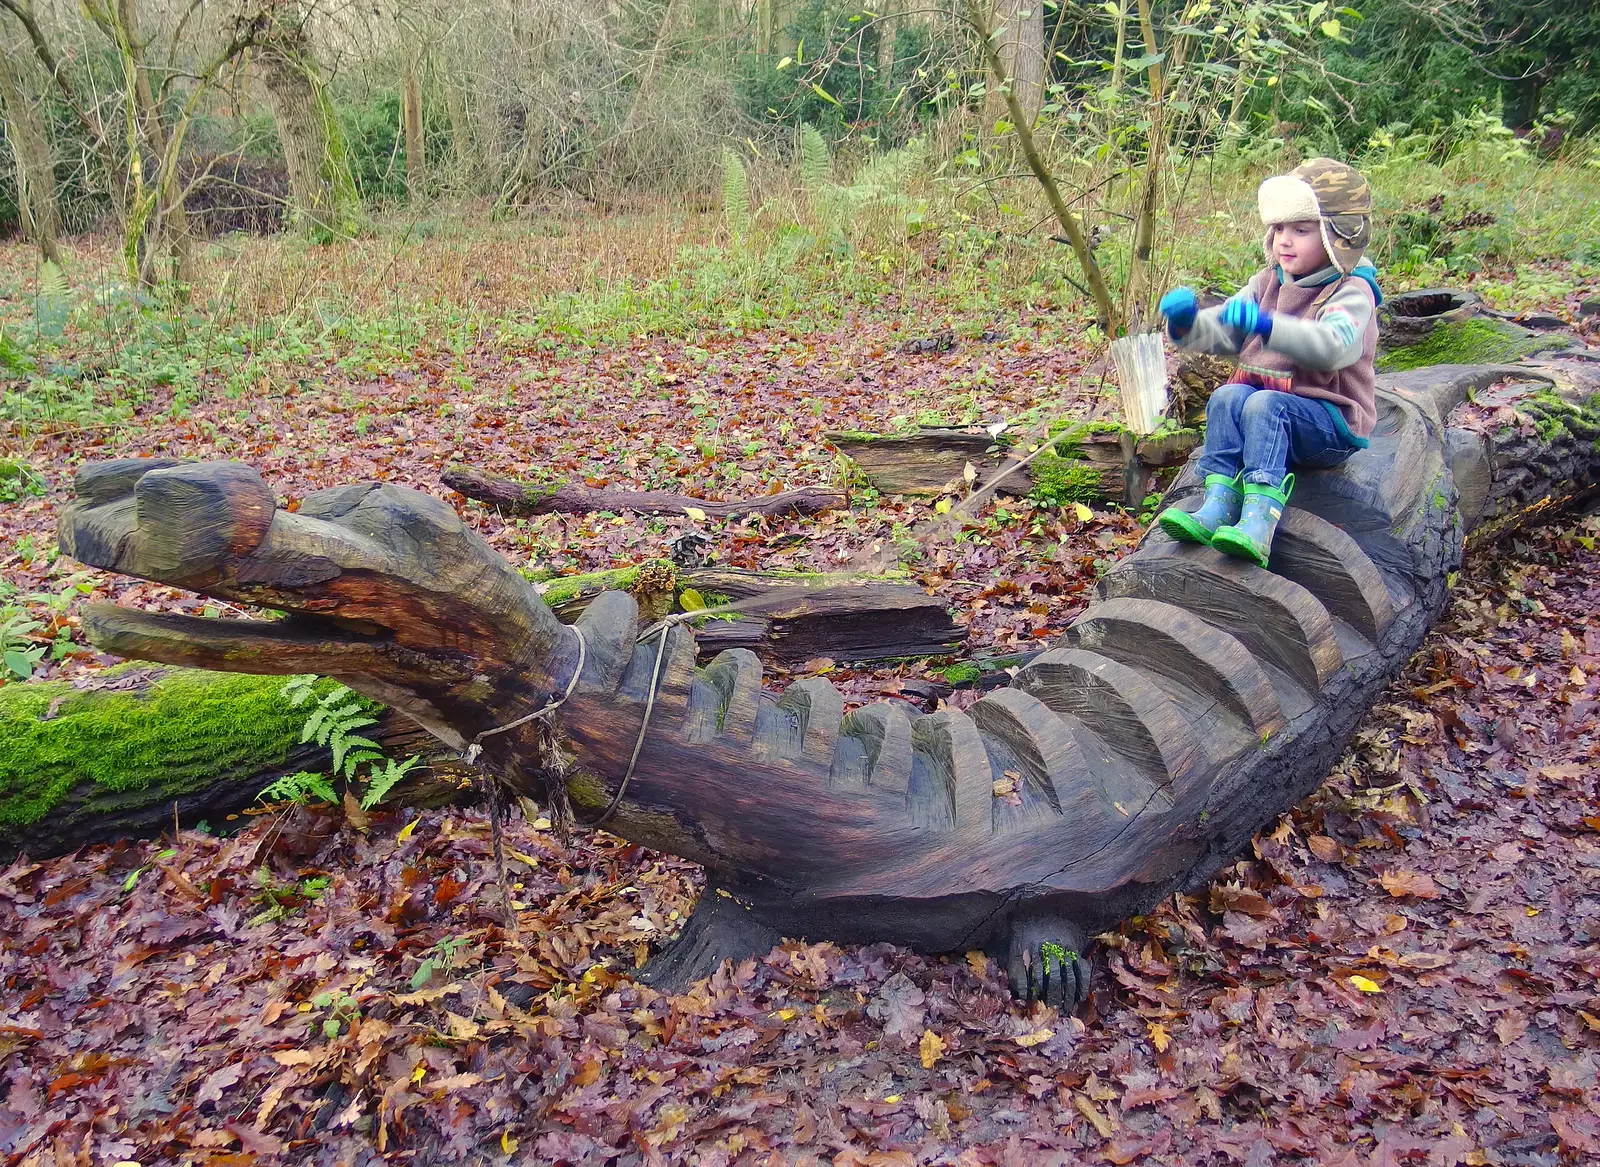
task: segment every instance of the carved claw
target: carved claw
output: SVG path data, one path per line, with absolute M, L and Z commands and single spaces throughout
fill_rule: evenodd
M 1020 1000 L 1037 1000 L 1064 1010 L 1073 1010 L 1088 998 L 1091 988 L 1092 968 L 1082 954 L 1086 947 L 1086 940 L 1080 928 L 1065 919 L 1051 916 L 1020 919 L 1013 922 L 1009 939 L 1007 967 L 1012 994 Z

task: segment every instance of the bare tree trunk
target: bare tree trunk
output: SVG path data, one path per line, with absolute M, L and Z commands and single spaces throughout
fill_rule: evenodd
M 115 8 L 98 0 L 85 0 L 85 10 L 116 46 L 122 68 L 124 85 L 123 101 L 129 140 L 129 193 L 124 231 L 124 260 L 131 280 L 148 287 L 180 283 L 186 278 L 189 264 L 191 233 L 182 191 L 177 180 L 176 143 L 170 142 L 163 110 L 152 87 L 145 55 L 146 43 L 139 31 L 136 0 L 116 0 Z
M 357 232 L 361 218 L 360 198 L 350 169 L 347 145 L 306 34 L 302 14 L 291 12 L 288 19 L 279 22 L 257 51 L 263 82 L 268 92 L 289 175 L 293 200 L 293 218 L 298 224 L 318 232 L 347 237 Z
M 405 144 L 408 195 L 414 203 L 423 197 L 426 178 L 422 108 L 420 46 L 405 43 L 402 47 L 403 60 L 401 118 Z M 402 38 L 407 36 L 406 30 L 402 30 Z
M 967 18 L 977 33 L 982 54 L 989 73 L 1003 93 L 1014 124 L 1019 144 L 1031 169 L 1044 191 L 1048 202 L 1073 250 L 1088 285 L 1088 291 L 1096 306 L 1101 325 L 1109 337 L 1120 336 L 1124 322 L 1085 233 L 1081 218 L 1068 207 L 1033 138 L 1030 119 L 1026 115 L 992 38 L 982 0 L 964 0 Z
M 439 76 L 439 81 L 444 97 L 450 125 L 452 156 L 456 182 L 464 186 L 470 183 L 475 171 L 475 148 L 467 98 L 467 86 L 452 77 Z
M 44 260 L 60 265 L 62 261 L 58 245 L 59 217 L 51 148 L 37 110 L 25 91 L 15 61 L 19 59 L 8 46 L 0 56 L 0 113 L 6 121 L 8 143 L 14 156 L 19 209 L 25 231 L 38 247 Z
M 881 86 L 891 82 L 896 54 L 896 39 L 900 18 L 898 12 L 899 0 L 881 0 L 877 7 L 879 14 L 877 52 L 877 74 Z
M 1020 108 L 1031 124 L 1042 106 L 1045 72 L 1043 23 L 1043 7 L 1039 0 L 996 0 L 990 27 L 1002 31 L 997 51 Z M 987 103 L 991 118 L 996 119 L 1008 109 L 1003 95 L 991 93 Z

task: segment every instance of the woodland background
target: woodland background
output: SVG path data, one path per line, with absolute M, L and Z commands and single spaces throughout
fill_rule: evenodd
M 1150 326 L 1153 299 L 1177 281 L 1226 294 L 1261 264 L 1255 185 L 1318 152 L 1351 159 L 1374 182 L 1376 260 L 1385 290 L 1464 285 L 1495 309 L 1595 341 L 1600 315 L 1600 9 L 1580 0 L 1032 4 L 537 0 L 473 5 L 0 0 L 0 701 L 111 682 L 78 622 L 89 599 L 226 616 L 198 596 L 85 570 L 55 553 L 55 521 L 83 461 L 151 454 L 250 461 L 285 498 L 375 477 L 438 493 L 510 560 L 539 580 L 640 564 L 697 527 L 719 567 L 830 570 L 881 544 L 957 615 L 970 657 L 1048 644 L 1083 607 L 1104 565 L 1133 546 L 1150 513 L 1039 496 L 990 503 L 936 542 L 916 538 L 939 505 L 863 488 L 824 438 L 827 431 L 1106 417 L 1108 333 Z M 508 824 L 518 932 L 503 928 L 484 813 L 473 805 L 348 816 L 307 789 L 232 820 L 10 865 L 0 875 L 0 1155 L 17 1164 L 402 1162 L 1556 1164 L 1600 1156 L 1600 792 L 1599 523 L 1573 519 L 1467 559 L 1454 607 L 1317 794 L 1283 818 L 1213 884 L 1099 939 L 1096 995 L 1077 1017 L 1015 1004 L 990 960 L 790 943 L 676 997 L 652 992 L 624 974 L 679 928 L 700 883 L 696 869 L 596 832 L 562 844 L 538 812 Z M 439 472 L 461 459 L 506 476 L 735 498 L 806 485 L 848 485 L 849 510 L 752 522 L 609 514 L 509 517 L 443 490 Z M 812 660 L 851 700 L 922 699 L 971 664 L 936 660 L 858 669 Z M 1107 312 L 1026 162 L 1016 107 L 1109 289 Z M 35 794 L 28 760 L 0 739 L 0 825 L 17 826 Z M 1009 94 L 985 70 L 972 15 L 992 27 Z

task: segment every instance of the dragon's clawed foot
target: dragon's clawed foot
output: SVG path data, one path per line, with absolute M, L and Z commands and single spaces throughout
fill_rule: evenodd
M 1070 1011 L 1087 999 L 1091 985 L 1091 966 L 1084 957 L 1086 938 L 1078 926 L 1058 915 L 1016 919 L 1012 924 L 1009 937 L 1007 967 L 1012 994 L 1019 1000 L 1039 1001 Z

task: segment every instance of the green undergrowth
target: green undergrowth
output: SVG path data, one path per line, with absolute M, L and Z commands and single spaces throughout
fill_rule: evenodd
M 1465 320 L 1441 324 L 1416 344 L 1391 350 L 1379 356 L 1376 362 L 1378 370 L 1389 372 L 1405 371 L 1432 365 L 1453 364 L 1490 364 L 1514 361 L 1534 353 L 1567 347 L 1570 342 L 1559 336 L 1529 336 L 1521 329 L 1489 319 L 1474 317 Z
M 87 781 L 107 792 L 160 791 L 163 800 L 202 790 L 220 773 L 267 770 L 284 762 L 297 745 L 306 714 L 283 698 L 284 678 L 215 673 L 207 670 L 160 669 L 142 691 L 79 690 L 66 681 L 9 684 L 0 688 L 0 829 L 14 830 L 42 820 L 76 786 Z M 101 676 L 110 681 L 129 670 L 149 666 L 124 666 Z

